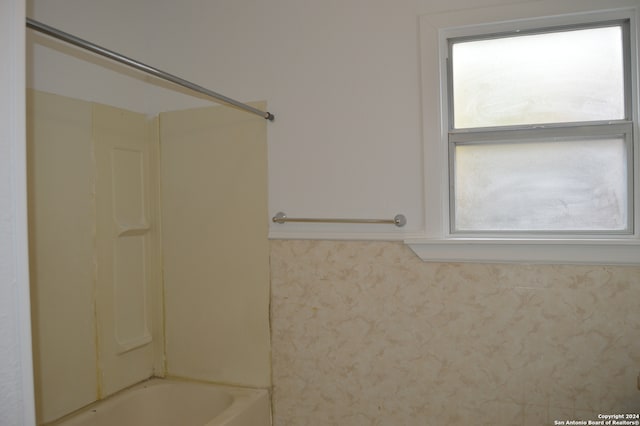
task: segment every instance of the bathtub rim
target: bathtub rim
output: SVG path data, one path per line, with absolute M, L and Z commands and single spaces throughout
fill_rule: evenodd
M 38 423 L 38 426 L 57 426 L 73 418 L 93 409 L 97 406 L 114 400 L 130 392 L 145 388 L 149 386 L 155 386 L 175 384 L 200 385 L 209 386 L 228 392 L 233 398 L 232 404 L 220 414 L 203 425 L 204 426 L 224 424 L 234 419 L 247 405 L 255 403 L 262 397 L 267 397 L 269 406 L 270 406 L 270 389 L 233 384 L 213 382 L 197 379 L 168 375 L 163 377 L 157 376 L 152 376 L 142 381 L 131 385 L 101 399 L 95 401 L 63 416 L 45 423 Z

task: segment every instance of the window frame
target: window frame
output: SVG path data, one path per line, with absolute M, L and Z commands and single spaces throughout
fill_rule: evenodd
M 518 5 L 499 8 L 487 8 L 482 11 L 462 11 L 433 15 L 425 15 L 420 18 L 425 184 L 425 222 L 423 235 L 405 239 L 405 243 L 425 261 L 621 264 L 640 264 L 640 207 L 639 202 L 640 176 L 639 146 L 638 137 L 627 144 L 628 160 L 632 171 L 628 184 L 630 198 L 628 208 L 633 213 L 629 218 L 630 230 L 624 233 L 576 232 L 560 233 L 538 232 L 510 232 L 497 234 L 490 232 L 452 233 L 451 182 L 449 178 L 451 172 L 449 134 L 452 121 L 447 59 L 449 52 L 449 39 L 467 37 L 479 38 L 492 34 L 502 34 L 510 32 L 534 32 L 550 28 L 600 26 L 607 22 L 628 20 L 628 46 L 623 47 L 630 52 L 624 81 L 631 93 L 625 101 L 626 120 L 619 120 L 615 125 L 624 126 L 627 134 L 638 135 L 638 78 L 638 36 L 637 32 L 638 1 L 619 0 L 615 9 L 599 10 L 597 3 L 575 0 L 554 14 L 549 13 L 559 8 L 550 1 L 542 1 L 535 5 Z M 463 138 L 474 132 L 490 137 L 504 129 L 496 127 L 489 130 L 457 129 L 455 134 Z M 550 133 L 566 125 L 553 124 L 523 126 L 517 131 L 526 132 L 543 126 Z M 581 127 L 586 134 L 598 127 L 596 122 L 571 123 L 571 127 Z
M 630 71 L 631 55 L 629 43 L 630 35 L 630 18 L 620 20 L 612 20 L 520 30 L 459 37 L 446 37 L 447 48 L 446 65 L 446 84 L 442 85 L 446 89 L 447 107 L 449 190 L 449 233 L 461 236 L 473 236 L 482 235 L 500 238 L 513 235 L 536 237 L 545 236 L 556 238 L 563 235 L 579 238 L 589 238 L 595 236 L 616 236 L 633 234 L 634 226 L 633 143 L 633 95 L 631 91 L 631 75 Z M 546 231 L 532 230 L 513 231 L 463 230 L 457 228 L 456 221 L 455 148 L 460 145 L 491 143 L 516 143 L 528 139 L 542 142 L 560 139 L 571 139 L 571 136 L 588 138 L 594 136 L 621 136 L 625 143 L 627 158 L 627 222 L 624 230 L 594 230 L 576 231 L 559 229 Z M 455 128 L 454 85 L 452 58 L 454 44 L 460 42 L 490 40 L 539 34 L 547 34 L 575 30 L 612 27 L 621 27 L 622 39 L 624 100 L 624 118 L 612 120 L 598 120 L 578 122 L 562 122 L 523 124 L 503 126 L 467 127 Z

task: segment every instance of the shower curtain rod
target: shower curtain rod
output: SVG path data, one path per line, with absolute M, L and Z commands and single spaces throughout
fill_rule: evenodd
M 274 120 L 275 116 L 266 110 L 266 112 L 212 91 L 203 87 L 158 69 L 132 59 L 120 54 L 44 24 L 26 17 L 26 26 L 32 29 L 76 46 L 121 63 L 128 66 L 183 87 L 190 89 L 241 109 L 260 116 L 270 121 Z

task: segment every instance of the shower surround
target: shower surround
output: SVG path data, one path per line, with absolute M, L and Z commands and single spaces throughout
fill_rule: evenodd
M 637 302 L 640 298 L 640 267 L 485 264 L 446 264 L 424 263 L 400 242 L 352 242 L 289 240 L 271 241 L 272 295 L 272 325 L 274 426 L 326 425 L 541 425 L 569 419 L 597 420 L 598 413 L 639 412 L 640 396 L 636 382 L 640 366 L 640 318 L 637 314 Z
M 230 108 L 216 107 L 164 112 L 158 117 L 39 91 L 28 91 L 28 134 L 30 229 L 34 363 L 38 423 L 48 423 L 152 376 L 175 376 L 203 381 L 261 388 L 270 388 L 269 293 L 266 169 L 266 120 Z

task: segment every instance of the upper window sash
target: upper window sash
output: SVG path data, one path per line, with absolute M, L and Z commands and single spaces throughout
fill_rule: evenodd
M 633 115 L 630 91 L 631 84 L 629 18 L 601 22 L 555 26 L 485 34 L 448 37 L 446 62 L 448 118 L 447 122 L 449 131 L 491 128 L 532 126 L 599 121 L 630 120 Z M 579 50 L 585 38 L 591 38 L 590 49 Z M 619 78 L 610 79 L 610 72 L 618 73 Z M 584 73 L 586 67 L 591 73 Z

